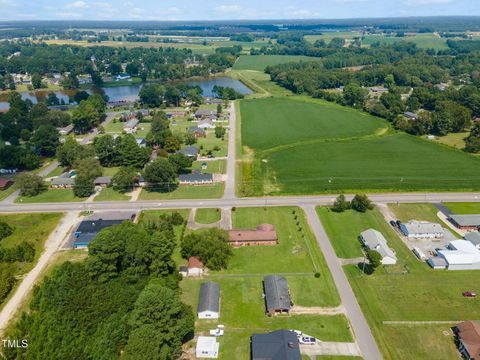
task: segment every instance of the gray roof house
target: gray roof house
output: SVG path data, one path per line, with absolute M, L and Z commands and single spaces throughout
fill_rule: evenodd
M 94 179 L 94 185 L 97 186 L 107 186 L 111 183 L 112 177 L 110 176 L 101 176 Z
M 195 117 L 198 118 L 200 118 L 212 115 L 216 115 L 216 111 L 208 109 L 198 109 L 195 113 Z
M 406 112 L 404 112 L 404 116 L 411 120 L 417 120 L 418 118 L 418 114 L 408 111 Z
M 470 242 L 478 248 L 479 246 L 480 248 L 480 232 L 476 231 L 472 231 L 465 234 L 464 238 L 465 240 Z
M 218 318 L 220 309 L 220 287 L 218 283 L 213 282 L 209 281 L 201 284 L 199 297 L 199 301 L 197 310 L 197 314 L 199 319 L 205 319 Z
M 73 187 L 75 184 L 75 178 L 67 177 L 55 177 L 57 178 L 53 178 L 51 182 L 51 186 L 57 188 L 64 188 Z
M 263 278 L 266 308 L 266 312 L 270 315 L 275 315 L 278 313 L 289 312 L 291 308 L 292 304 L 288 288 L 287 280 L 282 276 L 274 275 L 270 275 Z
M 389 265 L 396 264 L 397 260 L 395 253 L 392 249 L 390 249 L 385 238 L 379 231 L 373 229 L 369 229 L 362 232 L 360 236 L 361 240 L 365 247 L 371 250 L 376 250 L 382 257 L 382 264 Z
M 480 214 L 468 214 L 464 215 L 460 214 L 459 215 L 455 214 L 451 214 L 453 215 L 450 215 L 450 220 L 458 227 L 464 229 L 474 229 L 480 226 Z
M 199 152 L 198 148 L 197 148 L 193 146 L 188 146 L 176 152 L 179 153 L 191 158 L 195 158 L 195 160 L 198 156 L 198 152 Z
M 183 185 L 197 185 L 212 184 L 213 182 L 213 174 L 209 173 L 201 173 L 197 171 L 194 172 L 189 174 L 180 174 L 179 177 L 179 183 Z
M 440 224 L 423 221 L 411 220 L 409 222 L 400 224 L 400 229 L 402 233 L 406 236 L 410 238 L 441 238 L 444 236 L 444 232 L 443 228 Z
M 301 360 L 301 356 L 298 339 L 295 332 L 287 330 L 278 330 L 265 334 L 253 334 L 251 337 L 251 360 Z

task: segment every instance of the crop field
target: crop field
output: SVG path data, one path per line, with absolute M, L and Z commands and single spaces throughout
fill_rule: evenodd
M 363 45 L 371 45 L 377 42 L 388 44 L 392 44 L 396 42 L 402 41 L 413 42 L 420 48 L 426 49 L 431 48 L 437 50 L 443 50 L 448 48 L 445 38 L 441 38 L 434 34 L 429 33 L 425 34 L 416 34 L 412 36 L 398 37 L 379 35 L 366 35 L 362 42 Z
M 243 166 L 243 191 L 245 195 L 274 195 L 323 193 L 343 191 L 378 191 L 475 190 L 480 188 L 480 158 L 403 133 L 394 133 L 385 121 L 360 112 L 320 101 L 290 97 L 246 100 L 241 102 L 243 154 L 253 154 L 253 160 Z
M 461 293 L 467 289 L 474 292 L 480 290 L 476 283 L 472 283 L 471 278 L 477 276 L 476 271 L 440 271 L 429 268 L 427 264 L 418 261 L 414 255 L 404 244 L 393 229 L 385 222 L 377 209 L 363 213 L 341 213 L 327 212 L 324 207 L 316 209 L 337 252 L 341 245 L 348 241 L 343 238 L 346 233 L 357 234 L 370 226 L 382 232 L 386 238 L 390 247 L 395 250 L 398 260 L 395 269 L 408 269 L 407 273 L 401 275 L 382 267 L 378 268 L 373 275 L 365 275 L 356 265 L 348 265 L 344 267 L 353 289 L 380 347 L 385 359 L 455 359 L 455 347 L 450 329 L 457 321 L 480 318 L 479 300 L 464 298 Z M 416 214 L 417 218 L 424 219 L 431 217 L 431 208 L 422 204 L 410 204 L 409 209 L 403 209 L 403 213 Z M 430 321 L 439 321 L 443 323 L 426 323 Z M 349 230 L 344 230 L 348 220 Z M 435 306 L 432 306 L 432 299 L 435 299 Z M 353 242 L 352 236 L 346 236 Z M 395 210 L 396 204 L 390 207 Z M 387 323 L 393 320 L 397 323 Z
M 320 58 L 315 57 L 288 55 L 241 55 L 232 68 L 235 70 L 247 70 L 264 71 L 267 66 L 272 66 L 280 64 L 294 62 L 298 62 L 319 61 Z

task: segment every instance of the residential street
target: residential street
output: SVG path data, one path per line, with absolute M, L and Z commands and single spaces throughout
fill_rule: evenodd
M 340 262 L 336 255 L 328 237 L 319 219 L 315 210 L 315 206 L 306 206 L 303 207 L 313 232 L 317 240 L 319 246 L 323 253 L 330 271 L 334 280 L 341 299 L 342 304 L 346 311 L 349 320 L 351 324 L 355 339 L 363 357 L 370 360 L 382 359 L 381 355 L 371 331 L 358 303 Z

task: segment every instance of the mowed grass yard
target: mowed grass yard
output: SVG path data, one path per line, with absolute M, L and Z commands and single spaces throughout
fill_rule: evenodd
M 378 268 L 373 275 L 364 275 L 356 265 L 349 265 L 344 268 L 358 300 L 381 349 L 385 359 L 454 359 L 456 355 L 452 336 L 445 336 L 442 331 L 448 331 L 457 321 L 480 318 L 480 300 L 464 298 L 461 293 L 466 290 L 480 291 L 480 284 L 471 280 L 478 275 L 476 271 L 440 271 L 431 269 L 426 263 L 420 262 L 416 258 L 387 223 L 381 224 L 381 214 L 376 210 L 365 213 L 350 214 L 327 212 L 321 207 L 319 213 L 322 221 L 336 250 L 338 246 L 334 241 L 344 241 L 345 227 L 352 228 L 347 231 L 352 234 L 360 233 L 366 224 L 371 224 L 385 235 L 390 247 L 396 251 L 398 262 L 395 267 Z M 429 219 L 432 210 L 422 204 L 415 208 L 416 204 L 410 204 L 409 208 L 403 209 L 400 217 L 414 215 L 420 219 Z M 446 324 L 384 324 L 384 321 L 446 321 Z M 395 271 L 406 268 L 410 271 L 406 274 L 400 274 Z
M 208 276 L 202 279 L 192 278 L 184 278 L 180 283 L 183 300 L 197 310 L 199 290 L 201 283 L 208 280 L 218 282 L 221 290 L 221 301 L 220 320 L 196 320 L 196 335 L 204 335 L 218 324 L 225 324 L 225 336 L 218 339 L 220 343 L 220 359 L 250 359 L 250 336 L 254 333 L 264 333 L 279 329 L 299 329 L 323 341 L 351 341 L 352 337 L 346 317 L 342 315 L 329 316 L 313 315 L 302 315 L 269 317 L 265 315 L 265 306 L 263 296 L 263 276 L 271 274 L 282 274 L 286 277 L 294 304 L 301 306 L 338 306 L 340 301 L 338 294 L 324 259 L 308 226 L 301 209 L 294 207 L 271 207 L 267 208 L 237 208 L 232 214 L 234 228 L 253 228 L 262 223 L 270 223 L 276 225 L 279 241 L 277 246 L 252 246 L 235 249 L 227 270 L 217 271 L 210 271 Z M 303 228 L 306 238 L 304 241 L 297 229 L 297 220 Z M 320 277 L 315 279 L 313 261 L 317 267 Z M 295 221 L 293 210 L 298 217 Z
M 221 210 L 217 208 L 200 208 L 196 210 L 195 216 L 195 220 L 197 223 L 204 224 L 211 224 L 220 221 L 221 217 Z
M 451 211 L 455 214 L 480 214 L 480 202 L 472 202 L 470 203 L 444 203 L 445 206 Z
M 274 66 L 280 64 L 295 62 L 301 62 L 318 61 L 321 59 L 317 57 L 313 57 L 297 55 L 241 55 L 232 68 L 235 70 L 248 70 L 263 71 L 269 66 Z
M 316 100 L 307 100 L 301 96 L 244 100 L 240 103 L 242 127 L 241 134 L 244 154 L 253 153 L 254 161 L 250 161 L 249 169 L 243 170 L 244 176 L 243 181 L 247 190 L 243 190 L 247 196 L 326 193 L 342 191 L 459 191 L 478 190 L 480 186 L 480 158 L 403 133 L 393 133 L 385 121 L 355 110 Z
M 15 199 L 15 203 L 38 203 L 61 202 L 81 202 L 86 200 L 86 198 L 79 198 L 74 195 L 73 189 L 49 189 L 35 196 L 30 197 L 26 196 L 20 196 Z
M 203 185 L 199 186 L 187 185 L 181 185 L 171 192 L 167 192 L 151 191 L 147 189 L 143 189 L 139 197 L 139 200 L 158 200 L 181 199 L 206 199 L 221 198 L 223 194 L 224 190 L 224 182 L 220 183 L 215 183 L 211 185 Z

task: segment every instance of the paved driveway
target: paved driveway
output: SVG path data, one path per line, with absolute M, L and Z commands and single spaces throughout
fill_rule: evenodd
M 361 353 L 356 343 L 330 342 L 325 342 L 317 341 L 317 343 L 313 345 L 300 345 L 300 349 L 301 353 L 310 356 L 322 355 L 341 356 L 361 356 Z

